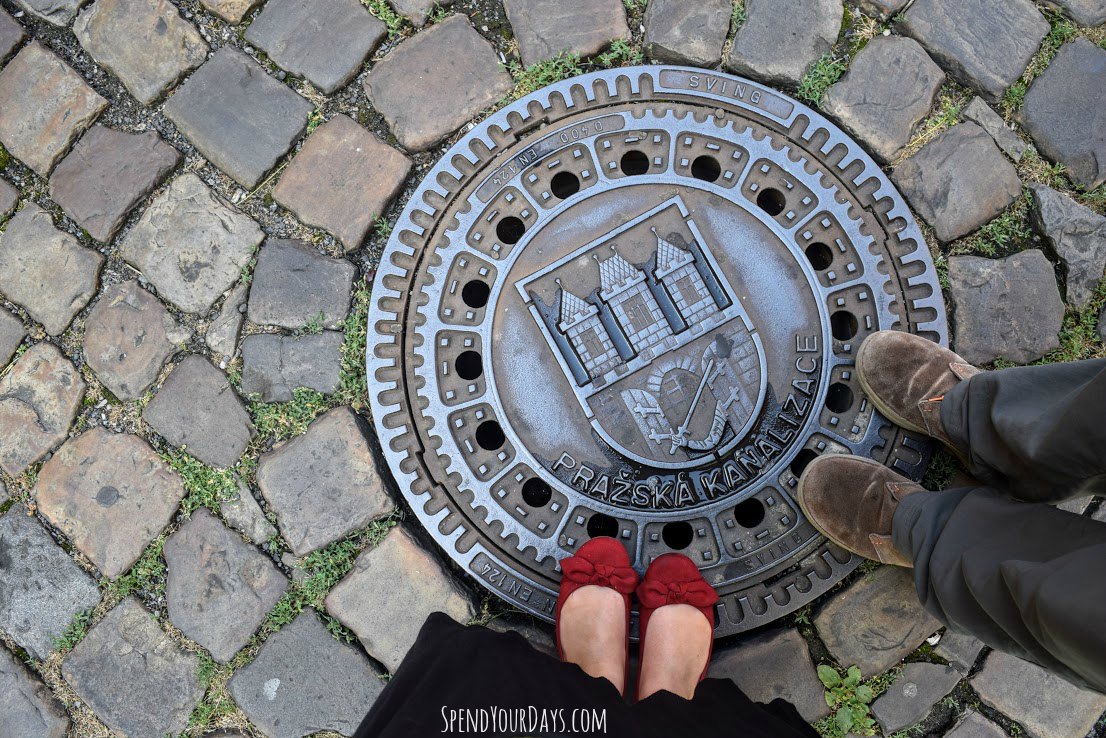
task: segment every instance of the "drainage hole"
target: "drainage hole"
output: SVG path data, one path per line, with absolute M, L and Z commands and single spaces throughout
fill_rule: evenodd
M 757 199 L 757 203 L 759 207 L 772 217 L 782 213 L 786 205 L 786 200 L 782 192 L 776 189 L 768 188 L 760 191 Z
M 483 371 L 482 366 L 482 357 L 478 352 L 469 350 L 461 353 L 457 358 L 455 362 L 455 367 L 458 375 L 465 380 L 474 380 L 481 376 Z
M 487 305 L 490 294 L 490 287 L 486 282 L 479 280 L 471 280 L 463 286 L 461 294 L 462 299 L 467 306 L 474 308 L 482 308 Z
M 800 451 L 792 461 L 790 465 L 790 470 L 796 478 L 801 477 L 802 473 L 811 462 L 818 457 L 817 453 L 811 449 L 807 448 Z
M 823 243 L 816 242 L 811 244 L 806 248 L 805 252 L 808 259 L 813 268 L 817 271 L 823 271 L 827 269 L 831 266 L 833 259 L 833 253 L 829 246 Z
M 606 536 L 607 537 L 616 537 L 619 529 L 618 521 L 613 517 L 600 513 L 594 513 L 590 518 L 587 524 L 586 529 L 589 537 L 593 538 Z
M 645 153 L 636 150 L 632 150 L 625 153 L 621 159 L 620 166 L 623 173 L 628 176 L 632 176 L 645 174 L 649 169 L 650 164 L 649 158 Z
M 845 310 L 840 310 L 833 313 L 830 320 L 833 338 L 843 341 L 851 339 L 857 334 L 859 327 L 858 320 L 852 313 Z
M 662 529 L 662 538 L 665 544 L 670 548 L 676 550 L 682 550 L 687 548 L 691 543 L 693 539 L 693 528 L 687 521 L 673 521 L 665 524 Z
M 549 485 L 540 478 L 533 477 L 526 480 L 522 488 L 522 495 L 523 499 L 528 506 L 535 508 L 543 507 L 550 502 L 552 495 L 552 491 Z
M 745 528 L 755 528 L 761 524 L 765 517 L 766 512 L 763 503 L 758 499 L 754 498 L 750 498 L 736 505 L 733 512 L 735 520 L 738 524 Z
M 693 177 L 708 182 L 714 182 L 721 176 L 721 167 L 718 161 L 713 157 L 707 155 L 703 155 L 698 157 L 692 162 L 691 171 Z
M 506 440 L 505 435 L 499 423 L 493 420 L 489 420 L 482 423 L 477 427 L 475 437 L 477 442 L 480 447 L 486 450 L 493 451 L 502 447 Z
M 563 200 L 579 192 L 580 188 L 580 180 L 574 173 L 566 171 L 558 173 L 552 178 L 550 188 L 551 193 L 556 197 Z
M 521 219 L 515 216 L 508 216 L 503 218 L 497 223 L 496 230 L 498 239 L 503 243 L 508 245 L 512 245 L 518 242 L 522 237 L 525 231 L 525 224 Z
M 826 401 L 826 407 L 833 412 L 838 413 L 843 413 L 849 410 L 852 406 L 854 399 L 854 395 L 851 389 L 845 384 L 839 382 L 831 384 L 828 390 Z

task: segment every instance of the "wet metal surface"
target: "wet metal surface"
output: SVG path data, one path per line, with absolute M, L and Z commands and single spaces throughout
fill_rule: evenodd
M 384 452 L 412 508 L 446 553 L 489 589 L 521 608 L 551 619 L 559 578 L 556 562 L 594 535 L 613 535 L 624 543 L 640 571 L 662 552 L 681 551 L 696 561 L 721 594 L 718 635 L 744 632 L 795 610 L 829 589 L 859 562 L 823 540 L 803 517 L 792 496 L 799 472 L 818 453 L 855 453 L 874 458 L 918 478 L 928 458 L 928 444 L 893 427 L 864 399 L 852 368 L 856 350 L 867 333 L 898 327 L 947 343 L 944 307 L 929 250 L 901 197 L 861 148 L 820 115 L 773 90 L 733 76 L 658 65 L 595 73 L 545 88 L 490 117 L 456 145 L 427 177 L 401 217 L 375 278 L 367 362 L 373 415 Z

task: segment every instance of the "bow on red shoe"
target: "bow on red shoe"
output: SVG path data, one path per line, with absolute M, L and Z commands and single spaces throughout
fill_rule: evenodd
M 663 581 L 647 578 L 638 589 L 638 597 L 643 608 L 653 610 L 666 605 L 677 604 L 688 604 L 698 608 L 712 607 L 718 600 L 717 592 L 701 576 L 697 580 L 689 581 Z
M 561 561 L 562 576 L 562 589 L 565 581 L 581 585 L 597 585 L 611 588 L 622 594 L 629 594 L 633 592 L 638 582 L 638 576 L 632 567 L 593 562 L 579 556 L 575 556 Z

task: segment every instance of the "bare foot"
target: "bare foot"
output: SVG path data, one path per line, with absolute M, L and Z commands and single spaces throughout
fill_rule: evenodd
M 620 692 L 624 693 L 627 652 L 625 607 L 623 597 L 613 589 L 595 585 L 588 585 L 576 590 L 565 602 L 560 613 L 560 639 L 565 661 L 578 665 L 590 676 L 604 678 L 611 682 Z
M 713 635 L 710 623 L 697 608 L 686 604 L 674 604 L 661 607 L 654 612 L 649 620 L 641 667 L 639 700 L 644 699 L 658 691 L 665 690 L 687 699 L 692 699 L 707 660 Z

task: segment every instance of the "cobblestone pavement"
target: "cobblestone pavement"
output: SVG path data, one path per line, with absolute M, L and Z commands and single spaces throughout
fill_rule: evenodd
M 363 365 L 368 289 L 390 225 L 416 182 L 469 121 L 537 87 L 584 70 L 637 63 L 683 63 L 728 70 L 772 84 L 821 109 L 854 135 L 887 169 L 925 225 L 951 309 L 955 347 L 972 361 L 994 366 L 1106 356 L 1106 1 L 1102 0 L 857 0 L 459 0 L 447 7 L 419 0 L 0 0 L 0 674 L 0 735 L 14 736 L 349 735 L 400 661 L 428 611 L 518 630 L 548 650 L 551 632 L 493 601 L 440 556 L 404 512 L 367 427 Z M 917 605 L 907 572 L 868 565 L 820 601 L 766 630 L 720 644 L 712 673 L 732 677 L 756 699 L 785 696 L 828 737 L 848 732 L 827 707 L 815 666 L 857 667 L 877 695 L 871 708 L 877 734 L 1078 738 L 1106 736 L 1106 696 L 1080 691 L 1035 667 L 941 630 Z M 926 484 L 948 486 L 955 463 L 939 455 Z M 1083 498 L 1064 507 L 1106 521 L 1105 502 Z

